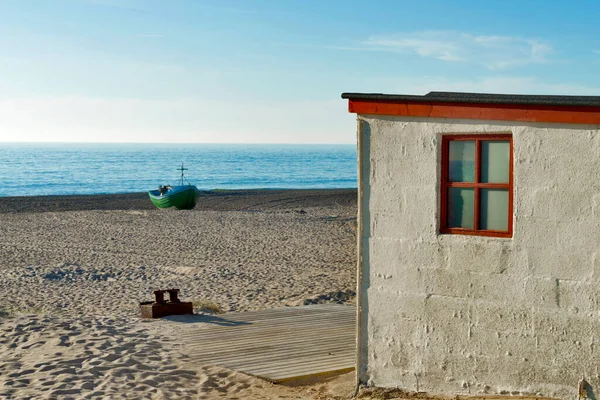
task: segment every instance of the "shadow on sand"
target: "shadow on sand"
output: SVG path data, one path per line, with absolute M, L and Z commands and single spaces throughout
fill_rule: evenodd
M 225 318 L 214 315 L 206 314 L 196 314 L 192 315 L 174 315 L 161 318 L 172 322 L 185 323 L 206 323 L 221 326 L 234 326 L 249 325 L 252 323 L 241 321 L 237 321 L 229 320 Z

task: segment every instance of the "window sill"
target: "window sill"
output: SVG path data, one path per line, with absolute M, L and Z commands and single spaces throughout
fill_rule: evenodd
M 469 230 L 457 228 L 449 228 L 440 230 L 440 234 L 445 235 L 457 235 L 478 236 L 489 237 L 508 238 L 512 238 L 512 232 L 501 231 L 483 230 Z

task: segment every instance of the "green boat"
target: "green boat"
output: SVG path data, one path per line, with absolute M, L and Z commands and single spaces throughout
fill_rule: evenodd
M 151 200 L 154 205 L 159 208 L 167 208 L 174 207 L 178 209 L 193 209 L 197 203 L 198 193 L 198 189 L 189 183 L 184 186 L 184 175 L 183 171 L 188 169 L 182 165 L 181 168 L 177 169 L 181 171 L 181 185 L 173 187 L 169 186 L 159 186 L 159 190 L 151 190 L 148 192 Z

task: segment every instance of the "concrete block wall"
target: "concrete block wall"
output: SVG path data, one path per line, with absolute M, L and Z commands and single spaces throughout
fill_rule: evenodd
M 600 134 L 598 126 L 564 125 L 486 121 L 427 119 L 359 115 L 363 182 L 362 240 L 363 268 L 362 272 L 361 381 L 374 385 L 440 393 L 538 394 L 566 398 L 576 396 L 578 380 L 583 376 L 594 387 L 600 388 Z M 439 234 L 441 139 L 442 134 L 509 133 L 514 136 L 514 238 L 496 238 Z

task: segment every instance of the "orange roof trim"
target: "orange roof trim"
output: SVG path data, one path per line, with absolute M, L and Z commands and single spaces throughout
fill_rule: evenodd
M 511 102 L 506 95 L 484 95 L 480 98 L 471 97 L 459 98 L 434 98 L 438 96 L 368 95 L 353 95 L 343 94 L 349 101 L 348 109 L 350 113 L 411 117 L 464 119 L 554 123 L 577 124 L 600 124 L 600 105 L 596 105 L 597 97 L 545 96 L 556 101 L 539 101 L 543 96 L 514 96 L 525 100 Z M 573 101 L 573 99 L 583 99 L 586 101 Z

